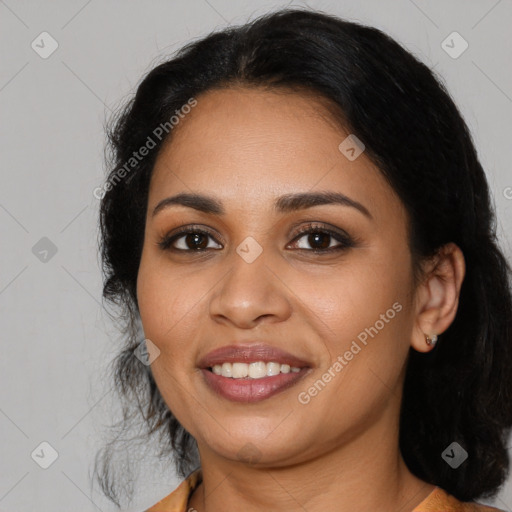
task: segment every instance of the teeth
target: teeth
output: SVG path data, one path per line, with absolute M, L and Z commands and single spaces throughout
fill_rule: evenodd
M 285 366 L 274 362 L 270 362 L 266 364 L 266 375 L 269 376 L 275 375 L 279 374 L 281 370 L 281 366 Z
M 223 363 L 221 367 L 221 375 L 225 377 L 232 377 L 232 365 L 229 363 Z
M 267 373 L 266 368 L 266 363 L 264 362 L 254 362 L 249 364 L 249 377 L 254 378 L 260 378 L 265 377 Z
M 232 377 L 235 378 L 244 378 L 248 376 L 248 364 L 244 363 L 234 363 L 230 366 L 232 366 Z M 223 363 L 223 367 L 224 365 L 228 365 L 231 363 Z
M 256 361 L 258 362 L 245 363 L 237 362 L 233 363 L 225 362 L 221 364 L 214 365 L 212 368 L 213 373 L 225 377 L 238 379 L 245 378 L 259 379 L 268 376 L 273 376 L 282 373 L 286 374 L 291 372 L 295 373 L 300 372 L 300 368 L 296 367 L 291 367 L 287 364 L 282 364 L 275 362 L 270 362 Z

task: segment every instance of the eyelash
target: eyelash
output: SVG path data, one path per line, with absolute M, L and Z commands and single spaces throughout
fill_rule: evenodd
M 324 227 L 312 224 L 308 224 L 297 232 L 293 240 L 294 242 L 307 234 L 320 234 L 329 235 L 341 244 L 340 245 L 323 249 L 298 249 L 298 250 L 322 254 L 345 250 L 355 246 L 354 240 L 347 234 L 341 231 L 337 231 Z M 198 250 L 188 249 L 177 249 L 171 246 L 175 241 L 181 238 L 186 234 L 198 234 L 214 238 L 214 234 L 205 229 L 193 226 L 185 226 L 173 234 L 164 236 L 157 244 L 162 251 L 172 251 L 178 253 L 202 253 L 211 250 L 207 248 Z

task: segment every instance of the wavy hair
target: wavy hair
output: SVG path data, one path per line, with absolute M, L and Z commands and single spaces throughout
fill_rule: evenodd
M 172 455 L 179 475 L 184 477 L 198 465 L 197 445 L 166 406 L 149 369 L 132 354 L 142 339 L 136 292 L 136 281 L 143 243 L 149 184 L 154 163 L 162 144 L 172 138 L 172 130 L 158 141 L 153 132 L 191 99 L 213 89 L 237 86 L 311 92 L 328 104 L 342 127 L 350 130 L 367 146 L 365 151 L 400 197 L 408 212 L 409 240 L 416 277 L 421 277 L 421 264 L 449 241 L 458 245 L 465 256 L 466 269 L 456 317 L 433 351 L 427 354 L 409 350 L 400 420 L 400 450 L 409 469 L 422 480 L 439 486 L 464 502 L 495 495 L 510 469 L 506 444 L 512 423 L 512 316 L 511 269 L 498 245 L 496 223 L 488 185 L 467 126 L 440 78 L 394 40 L 380 30 L 323 13 L 304 9 L 284 9 L 264 15 L 247 24 L 218 31 L 186 45 L 170 59 L 153 68 L 141 82 L 134 95 L 112 120 L 108 130 L 108 174 L 102 194 L 99 217 L 104 299 L 115 307 L 124 346 L 112 363 L 113 381 L 123 404 L 123 420 L 112 427 L 117 435 L 96 455 L 95 474 L 105 495 L 119 506 L 121 483 L 128 481 L 123 473 L 118 479 L 111 459 L 128 425 L 140 419 L 145 431 L 139 437 L 144 440 L 158 433 L 162 455 Z M 455 440 L 470 456 L 455 472 L 440 455 Z M 157 145 L 119 179 L 119 170 L 151 136 Z

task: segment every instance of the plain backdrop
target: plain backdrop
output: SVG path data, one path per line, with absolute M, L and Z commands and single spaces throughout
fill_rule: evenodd
M 0 511 L 109 511 L 115 509 L 89 481 L 94 454 L 101 445 L 102 426 L 115 416 L 116 404 L 104 379 L 105 369 L 119 347 L 116 328 L 102 309 L 101 278 L 97 248 L 97 224 L 98 202 L 92 191 L 103 182 L 104 122 L 132 93 L 145 72 L 185 43 L 224 26 L 244 23 L 265 12 L 289 5 L 307 4 L 251 0 L 123 1 L 77 0 L 58 1 L 0 0 L 0 131 L 1 178 L 0 201 L 0 300 L 2 351 L 0 362 Z M 508 257 L 512 258 L 512 173 L 511 169 L 512 77 L 510 34 L 512 7 L 510 0 L 342 1 L 311 1 L 306 5 L 383 29 L 441 75 L 471 129 L 495 199 L 501 244 Z M 134 452 L 134 465 L 139 472 L 132 511 L 142 510 L 170 492 L 179 483 L 171 464 L 146 455 L 139 460 Z M 494 502 L 501 509 L 512 511 L 512 484 L 510 480 Z M 450 36 L 452 50 L 447 52 L 441 44 Z M 46 470 L 40 466 L 56 458 Z

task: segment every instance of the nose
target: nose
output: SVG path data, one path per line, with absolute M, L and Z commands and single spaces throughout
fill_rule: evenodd
M 209 311 L 212 318 L 217 322 L 230 323 L 240 328 L 250 329 L 262 322 L 278 322 L 286 320 L 291 314 L 291 305 L 289 299 L 291 293 L 284 281 L 280 276 L 277 268 L 271 268 L 264 250 L 254 261 L 246 260 L 235 251 L 226 263 L 229 268 L 225 276 L 215 288 L 209 304 Z

